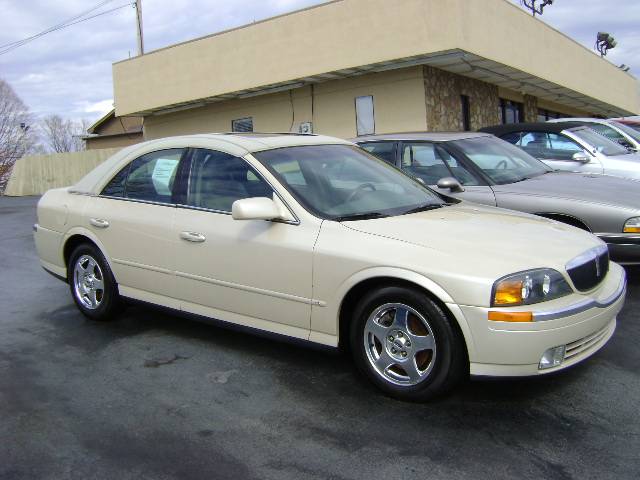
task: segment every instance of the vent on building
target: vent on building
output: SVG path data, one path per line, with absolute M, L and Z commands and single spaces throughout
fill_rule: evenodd
M 232 120 L 232 132 L 253 132 L 253 121 L 252 117 L 247 117 L 239 119 Z

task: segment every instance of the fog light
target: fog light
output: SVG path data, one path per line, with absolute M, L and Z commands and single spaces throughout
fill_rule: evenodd
M 566 348 L 563 344 L 562 346 L 554 347 L 547 350 L 543 354 L 539 363 L 539 368 L 540 370 L 554 367 L 560 365 L 564 359 Z

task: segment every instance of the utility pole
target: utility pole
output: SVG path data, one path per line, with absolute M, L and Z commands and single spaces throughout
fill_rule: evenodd
M 138 56 L 144 55 L 144 41 L 143 36 L 142 13 L 142 8 L 141 4 L 142 0 L 135 0 L 135 4 L 137 25 L 137 36 Z

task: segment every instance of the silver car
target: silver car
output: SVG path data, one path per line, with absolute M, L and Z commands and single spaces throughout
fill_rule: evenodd
M 489 134 L 464 132 L 460 133 L 432 133 L 394 134 L 360 137 L 354 140 L 364 149 L 416 177 L 442 194 L 483 204 L 517 210 L 542 216 L 592 232 L 608 244 L 611 258 L 623 264 L 640 264 L 640 185 L 638 181 L 603 175 L 584 174 L 556 171 L 518 148 Z
M 611 175 L 627 178 L 640 179 L 640 154 L 634 153 L 623 146 L 606 138 L 589 127 L 577 122 L 569 122 L 555 123 L 539 122 L 502 125 L 480 129 L 481 132 L 491 133 L 508 142 L 521 148 L 528 153 L 555 169 L 586 173 L 595 173 Z
M 625 124 L 614 119 L 582 118 L 563 118 L 548 120 L 548 123 L 555 123 L 571 121 L 585 125 L 609 139 L 625 147 L 634 151 L 640 151 L 640 132 Z

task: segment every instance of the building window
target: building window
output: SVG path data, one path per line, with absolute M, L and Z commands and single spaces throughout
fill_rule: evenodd
M 538 112 L 538 121 L 543 122 L 553 119 L 563 118 L 567 117 L 571 117 L 570 116 L 549 110 L 543 109 L 539 109 Z
M 523 105 L 524 104 L 504 99 L 500 99 L 501 120 L 503 125 L 504 124 L 521 123 L 523 120 Z
M 461 106 L 462 122 L 462 126 L 464 131 L 471 131 L 470 107 L 470 103 L 469 96 L 465 95 L 461 95 Z
M 248 117 L 239 119 L 232 120 L 232 132 L 253 132 L 253 121 L 252 117 Z
M 373 96 L 363 96 L 359 97 L 356 97 L 355 101 L 356 111 L 356 115 L 357 135 L 360 136 L 364 135 L 375 134 L 375 122 L 374 111 Z

